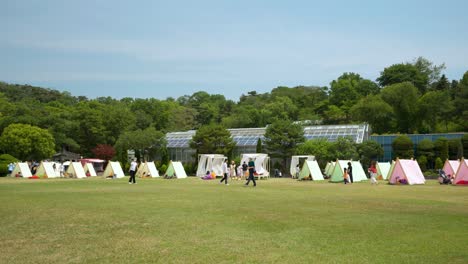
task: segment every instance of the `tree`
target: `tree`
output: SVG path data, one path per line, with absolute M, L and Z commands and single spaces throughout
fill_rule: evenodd
M 419 131 L 422 132 L 435 132 L 438 123 L 443 122 L 445 123 L 446 131 L 448 122 L 454 109 L 453 105 L 448 92 L 444 91 L 429 91 L 418 99 L 418 114 L 420 122 L 422 125 L 422 127 L 427 126 L 427 131 Z
M 427 156 L 421 155 L 423 156 L 418 157 L 417 161 L 420 167 L 423 172 L 427 170 L 427 165 L 428 161 L 426 157 Z
M 415 86 L 408 82 L 390 85 L 384 88 L 381 92 L 382 99 L 392 107 L 395 114 L 396 119 L 397 131 L 407 133 L 412 133 L 416 130 L 417 126 L 417 105 L 416 103 L 419 97 L 418 92 Z
M 333 149 L 337 158 L 341 160 L 358 160 L 359 158 L 359 154 L 357 149 L 357 145 L 351 137 L 340 137 L 334 142 L 333 143 Z
M 392 107 L 383 100 L 380 96 L 376 95 L 370 95 L 360 100 L 351 108 L 350 113 L 354 120 L 359 121 L 366 122 L 370 124 L 372 128 L 373 132 L 380 134 L 387 132 L 394 132 L 394 129 L 392 129 L 392 123 L 394 123 L 394 118 L 393 111 Z
M 448 140 L 444 137 L 440 137 L 435 141 L 434 146 L 436 156 L 440 158 L 444 162 L 448 159 L 449 155 L 449 153 Z
M 211 125 L 201 126 L 191 140 L 189 144 L 191 148 L 196 150 L 198 154 L 222 154 L 230 157 L 233 149 L 236 145 L 232 138 L 230 133 L 227 129 L 220 125 L 216 125 Z
M 462 143 L 463 151 L 463 155 L 468 155 L 468 133 L 465 133 L 461 139 Z
M 444 63 L 440 65 L 436 65 L 425 58 L 423 57 L 419 57 L 413 61 L 413 65 L 417 68 L 419 72 L 425 76 L 427 76 L 428 82 L 430 84 L 436 83 L 439 78 L 442 71 L 446 68 Z
M 434 150 L 434 144 L 431 140 L 427 139 L 422 139 L 417 146 L 417 157 L 425 156 L 426 158 L 426 164 L 430 166 L 428 167 L 431 168 L 433 167 L 434 157 L 435 157 Z
M 394 158 L 408 159 L 414 157 L 414 154 L 413 143 L 409 137 L 405 135 L 401 135 L 401 136 L 396 137 L 392 143 L 393 157 Z
M 38 127 L 25 124 L 12 124 L 5 128 L 0 138 L 0 147 L 4 153 L 8 153 L 16 157 L 21 160 L 38 160 L 49 159 L 55 152 L 55 143 L 51 134 L 46 130 Z
M 92 152 L 95 156 L 97 158 L 109 161 L 110 160 L 114 157 L 116 153 L 115 149 L 111 145 L 103 144 L 98 144 L 96 147 L 91 150 Z
M 423 94 L 425 93 L 429 82 L 429 77 L 421 72 L 415 65 L 408 63 L 403 64 L 395 64 L 388 67 L 383 70 L 377 80 L 382 87 L 407 82 L 411 83 L 413 85 Z
M 323 169 L 328 161 L 336 160 L 336 156 L 335 151 L 333 147 L 333 143 L 324 138 L 316 138 L 318 139 L 308 140 L 303 144 L 299 145 L 297 150 L 297 154 L 302 155 L 313 155 Z
M 263 153 L 263 149 L 262 142 L 261 138 L 258 138 L 256 148 L 256 153 Z
M 463 147 L 462 142 L 460 138 L 456 138 L 448 140 L 448 155 L 450 160 L 452 160 L 459 159 L 463 157 Z
M 282 158 L 283 160 L 284 167 L 286 167 L 287 159 L 296 153 L 298 145 L 305 142 L 304 131 L 302 126 L 287 120 L 277 120 L 267 127 L 264 137 L 265 146 L 271 156 L 274 157 Z
M 138 129 L 133 131 L 128 131 L 121 134 L 115 145 L 115 147 L 119 155 L 119 161 L 123 162 L 127 162 L 127 150 L 135 150 L 137 157 L 141 160 L 145 159 L 148 160 L 150 156 L 154 156 L 158 153 L 163 155 L 162 151 L 166 146 L 167 142 L 166 142 L 164 133 L 155 129 L 154 127 L 150 127 L 143 130 Z
M 372 160 L 376 160 L 383 156 L 384 155 L 384 151 L 382 146 L 377 142 L 373 140 L 367 140 L 357 146 L 357 147 L 361 162 L 364 166 L 369 167 Z

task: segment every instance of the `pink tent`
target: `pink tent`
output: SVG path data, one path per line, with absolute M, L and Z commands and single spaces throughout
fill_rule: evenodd
M 447 176 L 450 175 L 450 177 L 456 174 L 457 171 L 460 164 L 460 161 L 458 160 L 448 160 L 448 158 L 445 162 L 443 169 L 445 173 Z
M 468 160 L 461 159 L 460 165 L 456 173 L 456 176 L 454 182 L 455 184 L 459 184 L 468 185 Z
M 391 173 L 389 177 L 389 184 L 397 184 L 405 182 L 410 185 L 417 184 L 425 184 L 425 179 L 423 174 L 418 164 L 415 160 L 406 160 L 397 158 L 394 168 Z

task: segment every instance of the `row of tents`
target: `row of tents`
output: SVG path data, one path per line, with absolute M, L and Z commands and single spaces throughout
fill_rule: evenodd
M 84 163 L 83 166 L 81 162 L 71 162 L 67 163 L 67 170 L 63 173 L 61 173 L 60 168 L 64 164 L 42 161 L 38 167 L 34 176 L 41 178 L 58 178 L 62 177 L 73 178 L 78 178 L 95 177 L 97 174 L 92 163 Z M 153 178 L 160 177 L 154 162 L 143 162 L 138 168 L 136 175 L 138 177 L 151 177 Z M 102 175 L 107 178 L 123 178 L 125 175 L 119 162 L 109 161 Z M 181 162 L 173 162 L 171 161 L 164 176 L 168 178 L 186 178 L 187 176 Z M 17 162 L 11 175 L 11 176 L 28 178 L 33 176 L 27 163 Z

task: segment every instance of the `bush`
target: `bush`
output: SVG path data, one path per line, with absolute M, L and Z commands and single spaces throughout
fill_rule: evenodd
M 7 176 L 8 172 L 8 164 L 11 163 L 15 163 L 19 161 L 19 160 L 9 154 L 4 154 L 0 155 L 0 177 L 4 177 Z
M 166 164 L 162 164 L 159 169 L 159 170 L 160 175 L 162 175 L 166 172 L 167 168 L 167 165 Z
M 438 177 L 439 176 L 437 171 L 435 170 L 428 170 L 424 172 L 423 173 L 424 177 L 427 179 L 437 179 Z
M 441 169 L 442 169 L 444 164 L 441 158 L 439 157 L 437 157 L 435 161 L 435 168 L 436 170 Z
M 427 160 L 426 156 L 422 155 L 424 156 L 420 156 L 417 160 L 418 163 L 420 167 L 423 172 L 427 170 Z

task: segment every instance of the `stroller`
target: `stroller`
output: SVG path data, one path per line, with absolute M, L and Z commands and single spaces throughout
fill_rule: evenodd
M 451 180 L 450 177 L 449 177 L 445 174 L 444 170 L 440 169 L 439 168 L 438 174 L 439 172 L 439 182 L 441 185 L 444 184 L 451 184 Z

